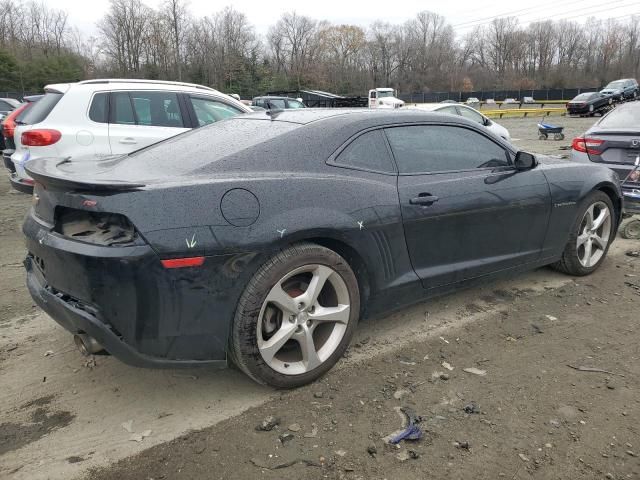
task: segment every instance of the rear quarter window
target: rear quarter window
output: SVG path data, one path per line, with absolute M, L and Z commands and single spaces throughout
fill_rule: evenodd
M 373 171 L 385 173 L 395 173 L 395 169 L 390 157 L 386 141 L 381 130 L 377 130 L 364 133 L 354 140 L 343 149 L 335 160 L 335 164 L 340 166 L 351 167 L 356 169 Z
M 51 92 L 47 92 L 41 99 L 34 103 L 34 105 L 26 110 L 26 113 L 21 120 L 23 124 L 38 124 L 45 120 L 63 96 L 63 93 Z
M 89 111 L 89 117 L 92 121 L 100 123 L 108 123 L 108 92 L 102 92 L 96 94 L 93 96 Z

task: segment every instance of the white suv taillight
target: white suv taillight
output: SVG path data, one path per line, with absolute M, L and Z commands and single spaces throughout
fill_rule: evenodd
M 34 129 L 22 133 L 21 140 L 22 145 L 27 146 L 48 146 L 56 143 L 61 137 L 61 132 L 53 129 Z

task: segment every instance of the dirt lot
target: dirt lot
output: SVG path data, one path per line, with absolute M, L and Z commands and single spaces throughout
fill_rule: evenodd
M 85 478 L 93 467 L 107 468 L 91 473 L 95 479 L 200 478 L 423 478 L 427 471 L 435 478 L 608 478 L 636 478 L 640 475 L 639 388 L 639 291 L 624 282 L 640 285 L 640 260 L 624 254 L 640 245 L 618 239 L 601 271 L 586 279 L 572 279 L 545 269 L 434 300 L 389 317 L 361 323 L 349 357 L 319 383 L 293 392 L 278 392 L 253 384 L 236 371 L 160 371 L 132 369 L 109 357 L 99 356 L 88 362 L 75 351 L 71 337 L 33 306 L 26 292 L 21 263 L 24 253 L 18 226 L 31 199 L 11 191 L 4 177 L 0 182 L 0 237 L 3 247 L 0 251 L 0 479 Z M 565 142 L 537 141 L 536 119 L 506 119 L 501 121 L 511 132 L 515 143 L 528 150 L 562 155 L 571 138 L 587 129 L 593 119 L 553 119 L 567 128 Z M 396 449 L 385 445 L 381 438 L 402 427 L 399 406 L 409 406 L 422 418 L 423 439 Z M 280 417 L 280 425 L 270 432 L 257 432 L 254 427 L 270 414 Z M 566 365 L 602 368 L 612 373 L 582 372 Z M 468 414 L 462 409 L 473 400 L 481 412 Z M 487 372 L 483 377 L 462 371 L 471 366 Z M 130 439 L 150 430 L 150 435 L 139 442 Z M 288 432 L 294 437 L 283 444 L 278 437 Z

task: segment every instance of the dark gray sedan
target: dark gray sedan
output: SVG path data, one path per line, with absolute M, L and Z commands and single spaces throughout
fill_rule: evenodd
M 23 226 L 27 241 L 27 283 L 34 300 L 75 337 L 84 352 L 105 350 L 132 365 L 158 367 L 235 364 L 253 379 L 279 387 L 294 387 L 310 382 L 329 370 L 344 353 L 360 318 L 388 312 L 436 295 L 503 275 L 549 265 L 572 275 L 587 275 L 602 265 L 621 217 L 621 191 L 615 173 L 604 167 L 557 161 L 522 152 L 475 122 L 451 115 L 413 111 L 307 110 L 255 113 L 218 122 L 125 156 L 90 163 L 62 158 L 29 162 L 28 172 L 36 179 L 34 205 Z
M 602 165 L 612 169 L 623 183 L 622 187 L 623 193 L 627 198 L 625 205 L 628 212 L 640 213 L 640 173 L 636 167 L 636 161 L 640 161 L 640 102 L 631 102 L 619 106 L 602 118 L 581 136 L 574 139 L 572 145 L 571 160 L 578 162 Z

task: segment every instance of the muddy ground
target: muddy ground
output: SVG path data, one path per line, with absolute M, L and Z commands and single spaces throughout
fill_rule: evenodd
M 495 309 L 489 316 L 461 327 L 441 328 L 426 340 L 407 343 L 387 354 L 377 355 L 331 373 L 318 383 L 292 392 L 285 392 L 261 406 L 202 431 L 192 433 L 153 448 L 90 476 L 93 480 L 158 479 L 245 479 L 249 478 L 342 479 L 506 478 L 511 479 L 544 478 L 640 478 L 640 346 L 640 292 L 624 282 L 639 284 L 640 260 L 615 254 L 596 275 L 538 294 L 515 289 L 495 290 L 463 307 L 470 312 Z M 421 417 L 422 440 L 404 442 L 394 448 L 383 439 L 404 425 L 398 408 L 409 407 Z M 255 430 L 269 415 L 279 418 L 279 425 L 271 431 Z M 375 338 L 354 344 L 353 349 L 375 349 Z M 575 370 L 582 367 L 603 369 L 607 373 Z M 479 375 L 462 370 L 474 367 Z
M 98 356 L 88 362 L 75 351 L 71 337 L 36 308 L 26 292 L 21 264 L 24 252 L 19 226 L 31 199 L 11 191 L 7 180 L 0 176 L 0 462 L 0 479 L 85 478 L 93 467 L 108 467 L 92 474 L 97 478 L 424 478 L 426 471 L 434 478 L 482 477 L 591 478 L 632 478 L 639 473 L 638 394 L 638 294 L 628 283 L 640 283 L 640 260 L 625 256 L 625 251 L 638 248 L 637 242 L 617 241 L 603 269 L 590 278 L 576 280 L 544 269 L 431 301 L 387 317 L 361 323 L 348 358 L 319 383 L 294 392 L 278 392 L 254 384 L 234 370 L 141 370 L 128 367 L 110 357 Z M 594 120 L 560 118 L 553 121 L 567 126 L 565 142 L 537 141 L 536 119 L 506 119 L 499 122 L 509 128 L 516 144 L 531 151 L 564 155 L 572 137 L 585 130 Z M 424 439 L 396 450 L 385 446 L 380 438 L 400 428 L 401 418 L 394 408 L 407 405 L 423 416 Z M 269 432 L 255 432 L 255 426 L 270 413 L 281 418 L 280 426 Z M 575 371 L 565 365 L 601 367 L 612 374 Z M 278 437 L 296 422 L 300 427 L 283 446 Z M 465 414 L 461 409 L 472 400 L 479 404 L 480 414 Z M 469 366 L 488 371 L 483 377 L 461 371 Z M 411 451 L 419 457 L 401 461 L 396 456 Z M 448 380 L 433 377 L 435 372 L 450 376 Z M 455 368 L 450 371 L 441 366 L 444 360 Z M 375 444 L 375 457 L 366 451 Z M 141 432 L 151 433 L 139 442 Z

